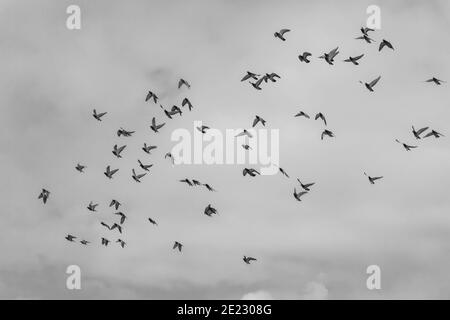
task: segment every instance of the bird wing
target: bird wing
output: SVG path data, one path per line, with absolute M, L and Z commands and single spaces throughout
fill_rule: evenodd
M 338 53 L 338 47 L 335 48 L 328 53 L 328 56 L 331 58 L 329 59 L 333 59 Z
M 258 117 L 256 117 L 253 122 L 252 127 L 255 127 L 256 125 L 259 121 Z
M 358 60 L 362 58 L 364 55 L 365 54 L 362 54 L 353 58 L 354 60 Z
M 305 187 L 308 188 L 314 185 L 316 183 L 307 183 L 309 184 L 304 184 Z
M 370 82 L 369 85 L 371 87 L 375 86 L 379 80 L 380 80 L 381 76 L 378 76 L 378 77 Z
M 116 169 L 112 170 L 109 172 L 111 176 L 114 175 L 118 170 L 119 172 L 119 169 Z
M 279 33 L 283 36 L 284 34 L 291 31 L 290 29 L 281 29 Z
M 146 175 L 146 173 L 142 173 L 144 174 L 140 174 L 136 176 L 137 178 L 138 179 L 139 179 Z
M 116 150 L 118 151 L 116 152 L 120 153 L 125 149 L 126 145 L 124 145 L 122 146 Z
M 430 127 L 425 127 L 420 129 L 417 131 L 417 134 L 419 135 L 428 129 Z
M 376 177 L 372 177 L 373 182 L 374 180 L 378 180 L 383 178 L 383 176 L 380 176 Z

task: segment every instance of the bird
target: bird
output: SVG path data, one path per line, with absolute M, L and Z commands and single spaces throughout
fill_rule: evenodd
M 214 214 L 217 214 L 217 210 L 210 205 L 212 204 L 207 204 L 209 205 L 205 208 L 204 213 L 206 215 L 210 217 Z
M 300 117 L 302 116 L 308 119 L 310 119 L 310 116 L 304 112 L 302 111 L 298 112 L 294 117 Z
M 118 171 L 119 171 L 119 169 L 115 169 L 111 170 L 109 164 L 106 168 L 106 171 L 104 172 L 105 176 L 109 178 L 110 179 L 112 179 L 113 175 Z
M 297 179 L 301 186 L 305 191 L 310 191 L 310 187 L 314 185 L 316 183 L 312 182 L 314 183 L 307 183 L 303 184 L 298 177 Z
M 254 127 L 259 123 L 257 122 L 261 122 L 261 123 L 264 127 L 266 123 L 266 120 L 263 119 L 257 115 L 256 115 L 254 120 L 253 123 L 252 127 Z
M 325 135 L 331 137 L 335 137 L 332 131 L 326 129 L 322 132 L 321 137 L 321 139 L 322 141 Z
M 426 135 L 423 137 L 426 138 L 432 136 L 434 136 L 436 138 L 440 138 L 441 136 L 445 136 L 444 135 L 434 130 L 433 130 Z
M 180 79 L 178 83 L 178 89 L 180 89 L 182 85 L 184 85 L 189 89 L 190 89 L 190 85 L 186 80 L 182 79 Z
M 251 176 L 251 177 L 255 177 L 256 175 L 260 175 L 260 174 L 256 169 L 250 168 L 244 168 L 243 171 L 243 176 L 246 176 L 247 174 Z
M 311 53 L 307 52 L 303 52 L 302 54 L 298 56 L 298 58 L 301 62 L 310 63 L 310 60 L 308 60 L 308 57 L 312 55 Z
M 148 93 L 145 99 L 146 103 L 149 99 L 153 99 L 154 103 L 156 104 L 158 99 L 157 95 L 152 92 L 153 91 L 148 91 Z
M 96 109 L 93 109 L 93 116 L 96 120 L 101 121 L 103 120 L 101 119 L 105 114 L 106 116 L 107 112 L 97 113 Z
M 64 238 L 67 240 L 71 242 L 74 242 L 74 238 L 75 239 L 78 237 L 69 234 Z
M 265 76 L 262 76 L 264 77 L 260 77 L 256 82 L 250 82 L 250 83 L 255 89 L 259 90 L 263 89 L 260 86 L 265 79 Z
M 362 35 L 364 35 L 368 36 L 368 32 L 371 31 L 375 31 L 374 29 L 367 27 L 361 27 L 360 31 L 364 34 Z
M 116 211 L 117 209 L 118 211 L 119 206 L 120 208 L 121 203 L 118 201 L 114 199 L 113 199 L 110 204 L 109 207 L 110 207 L 114 206 Z
M 76 167 L 74 168 L 81 173 L 85 172 L 83 170 L 87 167 L 78 163 Z
M 115 242 L 118 243 L 120 243 L 120 245 L 123 249 L 124 248 L 126 244 L 123 240 L 119 239 Z
M 203 187 L 204 185 L 207 189 L 207 190 L 212 192 L 216 191 L 216 190 L 212 188 L 209 184 L 203 184 Z
M 385 46 L 393 50 L 394 50 L 394 49 L 391 43 L 388 41 L 384 39 L 383 39 L 380 44 L 379 47 L 379 51 L 381 51 Z
M 199 127 L 196 127 L 196 129 L 202 133 L 206 133 L 206 131 L 210 129 L 210 127 L 203 125 Z
M 307 191 L 301 191 L 297 193 L 296 190 L 296 188 L 294 188 L 294 192 L 293 194 L 296 200 L 297 199 L 299 201 L 301 201 L 301 196 L 302 196 L 308 193 Z
M 197 180 L 193 179 L 192 181 L 193 185 L 197 186 L 201 186 L 202 184 Z
M 235 136 L 236 137 L 244 136 L 244 135 L 249 137 L 250 138 L 254 137 L 245 129 L 243 131 Z
M 140 179 L 144 177 L 147 174 L 145 173 L 137 175 L 138 174 L 136 174 L 134 169 L 132 169 L 132 178 L 137 182 L 141 182 Z
M 373 177 L 369 176 L 366 172 L 364 172 L 364 176 L 365 174 L 368 178 L 371 184 L 375 184 L 375 181 L 383 178 L 383 176 Z
M 141 168 L 146 171 L 149 171 L 149 167 L 150 168 L 154 165 L 152 164 L 148 165 L 144 165 L 138 158 L 138 163 Z
M 279 171 L 285 176 L 288 178 L 289 178 L 289 175 L 284 171 L 285 170 L 280 167 L 279 168 Z
M 92 200 L 88 205 L 87 209 L 90 211 L 95 212 L 96 212 L 96 206 L 97 208 L 98 204 L 93 204 Z
M 110 241 L 107 239 L 102 237 L 101 240 L 101 244 L 105 246 L 109 246 L 108 245 Z
M 105 227 L 109 230 L 113 229 L 109 226 L 109 225 L 104 222 L 100 222 L 101 225 Z
M 123 224 L 127 218 L 127 217 L 124 213 L 120 212 L 117 212 L 113 214 L 121 216 L 120 217 L 120 224 Z
M 122 147 L 118 147 L 117 145 L 118 144 L 114 145 L 112 153 L 118 158 L 122 158 L 122 156 L 120 155 L 122 151 L 126 148 L 126 145 L 120 146 Z
M 406 151 L 409 151 L 414 148 L 417 148 L 417 146 L 409 145 L 405 143 L 401 142 L 397 139 L 395 141 L 400 144 L 402 144 Z
M 179 180 L 179 182 L 183 182 L 188 184 L 189 186 L 193 186 L 192 182 L 188 179 L 186 178 L 182 180 Z
M 86 245 L 90 243 L 89 241 L 85 240 L 81 240 L 80 242 L 82 245 Z
M 258 74 L 253 73 L 249 71 L 247 71 L 247 74 L 241 79 L 241 83 L 243 81 L 249 80 L 247 79 L 252 79 L 257 80 L 260 75 Z
M 168 158 L 171 160 L 173 166 L 175 162 L 173 155 L 169 152 L 167 153 L 166 153 L 164 157 L 165 159 Z
M 316 120 L 320 119 L 323 120 L 324 124 L 327 125 L 327 122 L 324 115 L 320 112 L 316 114 L 315 119 Z
M 177 247 L 180 253 L 182 250 L 183 244 L 179 243 L 181 242 L 175 241 L 173 247 L 173 249 L 177 249 Z
M 412 127 L 412 132 L 416 139 L 421 139 L 420 135 L 430 127 L 425 127 L 420 129 L 416 131 L 413 125 Z
M 247 144 L 242 144 L 242 147 L 246 150 L 252 150 L 252 148 Z
M 286 41 L 285 37 L 284 39 L 284 34 L 291 31 L 290 29 L 282 29 L 278 32 L 275 32 L 274 35 L 274 37 L 281 39 L 282 41 Z
M 144 145 L 142 149 L 142 150 L 148 154 L 150 154 L 150 151 L 157 148 L 157 146 L 155 146 L 147 145 L 145 142 Z
M 361 55 L 353 57 L 350 56 L 349 58 L 344 60 L 344 62 L 351 62 L 355 65 L 360 65 L 358 64 L 360 63 L 356 62 L 364 56 L 364 54 L 361 54 Z
M 369 36 L 365 34 L 361 36 L 360 36 L 354 39 L 360 40 L 364 40 L 368 43 L 370 43 L 368 44 L 372 43 L 372 41 L 375 41 L 369 37 Z
M 441 84 L 446 82 L 446 81 L 441 80 L 435 77 L 432 77 L 432 78 L 425 81 L 426 82 L 432 82 L 436 84 L 437 85 L 441 85 Z
M 193 109 L 193 105 L 192 104 L 188 98 L 184 98 L 182 102 L 182 107 L 184 107 L 187 103 L 189 111 L 191 111 Z
M 173 105 L 169 113 L 170 115 L 171 116 L 177 114 L 179 114 L 181 117 L 182 113 L 182 112 L 180 108 L 175 105 Z
M 122 234 L 122 226 L 116 223 L 114 223 L 110 230 L 118 229 L 119 233 Z
M 120 128 L 117 132 L 117 136 L 121 137 L 119 136 L 123 135 L 124 137 L 128 137 L 132 136 L 132 134 L 136 131 L 128 131 L 122 128 Z
M 246 264 L 250 264 L 252 260 L 253 261 L 257 261 L 257 260 L 256 258 L 244 256 L 243 259 L 243 260 Z
M 335 48 L 327 53 L 325 53 L 321 56 L 318 58 L 324 59 L 329 65 L 333 65 L 334 59 L 337 55 L 338 53 L 339 55 L 338 47 Z
M 152 119 L 152 125 L 150 127 L 156 134 L 160 128 L 161 129 L 165 124 L 166 123 L 163 123 L 158 125 L 156 124 L 156 120 L 154 116 Z
M 149 222 L 152 224 L 157 226 L 158 225 L 156 221 L 151 218 L 148 218 Z
M 47 201 L 50 194 L 51 193 L 47 190 L 43 188 L 41 192 L 38 197 L 38 199 L 42 199 L 42 200 L 45 205 Z
M 364 84 L 367 89 L 372 92 L 374 91 L 373 88 L 377 83 L 380 80 L 381 76 L 378 76 L 377 78 L 373 80 L 369 83 L 363 83 L 362 81 L 358 81 L 363 84 Z
M 270 73 L 269 75 L 267 72 L 263 78 L 266 83 L 267 83 L 268 80 L 271 80 L 272 82 L 276 82 L 276 78 L 281 78 L 278 74 L 274 73 Z

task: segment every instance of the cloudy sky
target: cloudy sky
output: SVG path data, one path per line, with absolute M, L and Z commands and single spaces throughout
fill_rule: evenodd
M 438 86 L 422 82 L 432 76 L 450 80 L 448 31 L 450 26 L 450 3 L 446 1 L 339 1 L 272 1 L 16 1 L 0 0 L 0 132 L 2 178 L 0 182 L 2 201 L 0 232 L 0 298 L 19 299 L 78 298 L 209 299 L 271 298 L 275 299 L 424 298 L 450 298 L 449 270 L 450 232 L 450 146 L 448 138 L 415 141 L 410 126 L 429 126 L 449 136 L 449 84 Z M 163 157 L 174 145 L 169 136 L 177 128 L 192 130 L 196 119 L 220 130 L 250 127 L 256 113 L 266 120 L 268 129 L 280 129 L 280 164 L 292 178 L 279 175 L 250 178 L 242 176 L 243 165 L 171 165 Z M 122 237 L 128 244 L 124 250 L 115 243 L 106 248 L 100 245 L 101 236 L 116 241 L 118 232 L 107 230 L 99 224 L 118 220 L 108 205 L 113 198 L 123 202 L 121 209 L 128 217 Z M 376 3 L 381 9 L 381 29 L 372 34 L 377 45 L 354 40 L 367 18 L 366 7 Z M 164 106 L 180 105 L 182 98 L 189 97 L 195 109 L 169 121 L 156 104 L 143 102 L 148 89 L 157 93 Z M 258 91 L 240 81 L 246 71 L 279 73 L 281 80 Z M 300 109 L 310 114 L 324 113 L 336 138 L 321 140 L 322 122 L 292 117 Z M 82 270 L 82 290 L 66 290 L 66 267 L 76 263 Z M 382 290 L 366 289 L 366 267 L 373 264 L 381 266 Z M 66 8 L 73 3 L 81 7 L 81 30 L 70 31 L 66 27 Z M 298 177 L 317 184 L 299 203 L 291 196 Z M 131 168 L 137 168 L 137 159 L 155 165 L 139 185 L 131 179 Z M 189 187 L 177 181 L 187 177 L 210 183 L 218 192 Z M 334 67 L 316 57 L 337 46 L 341 48 Z M 149 127 L 153 115 L 168 124 L 156 135 Z M 369 81 L 379 75 L 383 76 L 372 94 L 357 81 Z M 87 247 L 64 240 L 68 233 L 93 242 Z M 116 159 L 110 152 L 114 144 L 128 144 L 121 159 Z M 314 53 L 311 64 L 301 64 L 296 56 L 305 50 Z M 107 164 L 121 169 L 111 181 L 102 175 Z M 358 67 L 340 61 L 365 52 L 365 56 Z M 377 51 L 378 43 L 383 37 L 393 43 L 395 50 Z M 43 186 L 52 192 L 46 206 L 36 198 Z M 273 33 L 282 28 L 290 28 L 286 43 L 274 38 Z M 397 138 L 420 147 L 408 153 L 393 140 Z M 210 202 L 221 214 L 209 219 L 202 211 Z M 136 131 L 132 138 L 117 138 L 116 131 L 120 127 Z M 91 117 L 92 109 L 109 112 L 101 123 Z M 140 149 L 144 141 L 159 147 L 148 156 Z M 370 185 L 363 172 L 385 177 L 375 185 Z M 185 244 L 181 255 L 171 249 L 174 239 Z M 190 81 L 191 89 L 176 89 L 180 77 Z M 249 266 L 242 262 L 242 255 L 252 255 L 259 260 Z M 98 213 L 88 213 L 86 206 L 91 201 L 99 204 Z M 73 167 L 79 162 L 88 166 L 82 175 Z M 157 219 L 159 227 L 150 226 L 146 217 Z

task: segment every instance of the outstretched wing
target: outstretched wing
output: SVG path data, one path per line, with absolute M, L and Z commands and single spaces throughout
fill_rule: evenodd
M 420 129 L 417 131 L 417 134 L 419 135 L 428 129 L 430 127 L 425 127 Z
M 291 31 L 290 29 L 281 29 L 279 33 L 283 36 L 284 34 Z
M 381 76 L 379 76 L 368 84 L 370 85 L 368 86 L 372 87 L 376 85 L 379 80 L 380 80 Z

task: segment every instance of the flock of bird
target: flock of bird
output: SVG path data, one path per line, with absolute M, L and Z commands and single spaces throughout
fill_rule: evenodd
M 282 78 L 275 72 L 260 74 L 248 71 L 242 78 L 241 82 L 247 81 L 257 90 L 262 90 L 262 84 L 275 83 Z M 101 220 L 100 224 L 110 232 L 117 232 L 121 236 L 127 216 L 119 210 L 121 203 L 114 199 L 108 205 L 117 211 L 113 214 L 119 217 L 119 221 L 108 223 Z M 194 108 L 189 98 L 184 98 L 181 103 L 181 108 L 175 105 L 168 109 L 160 104 L 160 108 L 170 121 L 176 115 L 182 116 L 182 108 L 186 106 L 190 112 Z M 438 138 L 445 136 L 432 128 L 428 133 L 429 127 L 417 129 L 412 125 L 412 134 L 415 139 L 419 140 L 431 137 Z M 315 182 L 304 183 L 298 178 L 299 187 L 294 187 L 293 197 L 298 201 L 302 201 L 302 197 L 310 192 Z M 139 184 L 154 164 L 144 164 L 138 158 L 137 162 L 142 172 L 137 172 L 134 167 L 131 171 L 131 178 Z M 321 120 L 325 127 L 321 134 L 321 141 L 326 137 L 335 137 L 334 133 L 328 128 L 327 119 L 321 111 L 314 115 L 314 120 Z M 339 46 L 317 57 L 330 65 L 333 66 L 339 53 Z M 212 192 L 217 191 L 207 183 L 202 183 L 195 179 L 184 178 L 178 181 L 190 187 L 203 187 Z M 376 42 L 370 36 L 375 30 L 363 26 L 360 30 L 361 35 L 354 39 L 363 40 L 369 44 Z M 246 151 L 251 149 L 250 142 L 253 136 L 248 130 L 245 129 L 235 137 L 243 137 L 247 140 L 242 146 Z M 158 122 L 154 116 L 151 122 L 150 129 L 157 134 L 164 126 L 166 122 Z M 370 92 L 374 92 L 374 88 L 382 77 L 378 76 L 369 82 L 360 81 Z M 127 146 L 115 144 L 112 151 L 115 157 L 122 158 L 122 154 Z M 155 92 L 148 91 L 144 101 L 158 104 L 159 98 Z M 310 52 L 303 52 L 298 56 L 299 62 L 310 64 L 312 55 Z M 253 168 L 244 168 L 242 172 L 243 176 L 255 177 L 260 175 L 259 171 Z M 287 34 L 292 30 L 282 29 L 274 34 L 275 38 L 287 42 Z M 343 61 L 358 66 L 364 54 L 352 57 L 352 55 Z M 377 49 L 381 51 L 385 48 L 394 50 L 393 44 L 382 38 Z M 119 170 L 108 165 L 104 173 L 108 179 L 112 179 Z M 218 214 L 218 210 L 210 204 L 204 210 L 204 214 L 209 217 Z M 92 117 L 101 123 L 108 112 L 98 112 L 94 108 Z M 118 137 L 130 137 L 136 132 L 120 128 L 117 132 Z M 266 120 L 256 114 L 251 127 L 259 125 L 266 126 Z M 51 192 L 43 188 L 38 198 L 47 203 Z M 419 146 L 405 143 L 395 139 L 407 152 Z M 180 79 L 178 83 L 178 89 L 186 88 L 190 90 L 191 86 L 185 79 Z M 440 85 L 446 82 L 433 76 L 424 82 Z M 374 184 L 384 176 L 372 176 L 364 172 L 370 183 Z M 142 149 L 147 154 L 158 147 L 144 143 Z M 310 115 L 304 111 L 300 111 L 293 116 L 299 118 L 311 119 Z M 174 241 L 172 248 L 181 252 L 184 245 L 179 241 Z M 95 212 L 98 204 L 91 201 L 87 207 L 88 211 Z M 87 166 L 79 163 L 74 167 L 80 173 L 84 173 Z M 209 126 L 202 125 L 196 129 L 204 134 L 209 130 Z M 255 258 L 244 255 L 242 260 L 249 265 Z M 75 242 L 78 237 L 69 234 L 64 238 L 71 242 Z M 101 237 L 101 245 L 108 246 L 111 241 L 107 238 Z M 118 237 L 115 242 L 124 248 L 127 242 Z M 283 168 L 279 167 L 279 172 L 287 178 L 291 178 Z M 173 155 L 169 151 L 164 158 L 168 158 L 174 163 Z M 151 225 L 158 226 L 157 222 L 149 216 L 148 219 Z M 81 238 L 80 243 L 88 246 L 89 241 Z

